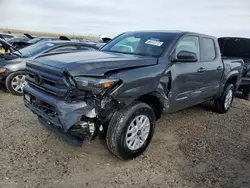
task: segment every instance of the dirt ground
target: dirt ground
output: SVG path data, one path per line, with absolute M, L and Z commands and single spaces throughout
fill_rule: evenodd
M 117 187 L 179 187 L 195 187 L 199 188 L 206 187 L 250 187 L 250 103 L 240 99 L 236 99 L 231 110 L 226 114 L 216 114 L 207 108 L 199 106 L 165 116 L 158 121 L 155 135 L 148 149 L 143 156 L 131 161 L 121 161 L 108 152 L 102 138 L 98 138 L 81 148 L 70 145 L 39 124 L 36 118 L 23 104 L 22 97 L 13 96 L 0 90 L 0 188 L 45 187 L 61 188 L 86 187 L 108 188 Z

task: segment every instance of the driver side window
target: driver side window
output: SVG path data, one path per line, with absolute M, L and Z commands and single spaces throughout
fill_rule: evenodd
M 186 51 L 190 52 L 195 53 L 199 61 L 200 59 L 200 50 L 199 37 L 193 36 L 186 36 L 188 37 L 184 37 L 179 43 L 176 48 L 175 53 L 177 57 L 177 54 L 181 51 Z

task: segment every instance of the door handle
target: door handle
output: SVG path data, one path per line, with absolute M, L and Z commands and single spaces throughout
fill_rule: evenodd
M 223 70 L 223 67 L 222 66 L 218 66 L 217 69 L 219 71 Z
M 205 72 L 206 70 L 206 69 L 202 67 L 198 69 L 198 72 Z

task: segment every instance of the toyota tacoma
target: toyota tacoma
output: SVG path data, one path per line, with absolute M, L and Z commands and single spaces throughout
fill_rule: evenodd
M 220 113 L 226 113 L 230 108 L 237 88 L 240 82 L 243 68 L 243 63 L 241 59 L 222 59 L 217 39 L 206 35 L 188 32 L 148 31 L 128 32 L 120 35 L 112 40 L 99 51 L 94 51 L 56 55 L 49 55 L 37 58 L 27 63 L 27 70 L 28 74 L 26 78 L 27 83 L 24 87 L 24 101 L 26 106 L 38 116 L 40 123 L 59 133 L 82 143 L 86 140 L 92 139 L 101 131 L 106 133 L 106 143 L 109 150 L 115 155 L 123 159 L 129 159 L 137 157 L 145 151 L 153 137 L 156 121 L 164 113 L 170 113 L 199 104 L 206 101 L 213 101 L 215 110 Z

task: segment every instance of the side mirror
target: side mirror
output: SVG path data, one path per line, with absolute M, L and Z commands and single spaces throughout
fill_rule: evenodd
M 173 62 L 196 62 L 198 61 L 196 53 L 188 51 L 183 51 L 185 50 L 181 51 L 177 54 L 177 58 L 175 58 L 174 57 Z

